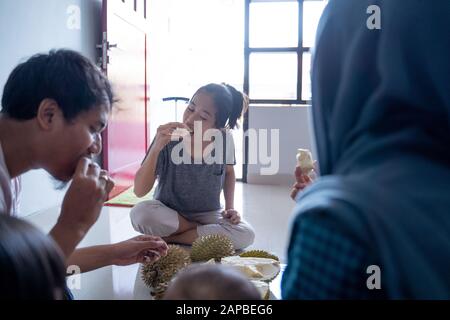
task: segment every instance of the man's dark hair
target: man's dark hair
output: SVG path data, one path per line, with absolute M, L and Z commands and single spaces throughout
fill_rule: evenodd
M 69 50 L 53 50 L 46 54 L 39 54 L 35 55 L 25 62 L 18 65 L 11 73 L 5 85 L 2 100 L 2 113 L 15 120 L 28 120 L 36 117 L 40 103 L 46 98 L 56 100 L 66 120 L 71 120 L 81 113 L 102 105 L 112 108 L 113 101 L 113 95 L 110 83 L 97 67 L 86 58 L 77 52 Z

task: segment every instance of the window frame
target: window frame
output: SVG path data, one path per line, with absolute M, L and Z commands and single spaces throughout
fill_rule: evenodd
M 303 105 L 310 104 L 311 100 L 302 100 L 303 92 L 303 78 L 302 74 L 303 68 L 303 54 L 311 52 L 311 47 L 303 47 L 303 2 L 312 0 L 245 0 L 245 17 L 244 58 L 244 92 L 251 97 L 251 92 L 249 92 L 250 84 L 250 55 L 253 53 L 297 53 L 297 99 L 250 99 L 250 104 L 255 105 L 265 105 L 269 104 L 284 105 Z M 298 42 L 296 47 L 250 47 L 250 4 L 261 2 L 298 2 Z
M 244 26 L 244 81 L 243 90 L 250 98 L 249 86 L 250 88 L 250 55 L 253 53 L 288 53 L 297 52 L 297 99 L 249 99 L 250 106 L 260 106 L 269 105 L 288 106 L 311 105 L 311 100 L 303 100 L 303 55 L 306 53 L 311 53 L 311 47 L 303 47 L 303 5 L 304 1 L 312 1 L 310 0 L 244 0 L 245 5 L 244 14 L 245 19 Z M 298 42 L 296 47 L 260 47 L 254 48 L 250 47 L 250 4 L 259 2 L 298 2 Z M 249 145 L 248 136 L 244 136 L 244 152 L 242 182 L 247 183 L 248 165 L 248 155 Z M 244 134 L 249 130 L 249 109 L 244 116 L 243 126 Z

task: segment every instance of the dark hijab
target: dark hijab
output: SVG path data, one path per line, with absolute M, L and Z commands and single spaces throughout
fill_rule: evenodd
M 358 239 L 368 249 L 367 254 L 375 258 L 381 269 L 381 285 L 388 298 L 450 298 L 450 0 L 427 1 L 423 0 L 398 1 L 394 0 L 331 0 L 319 24 L 316 50 L 314 54 L 312 72 L 313 116 L 321 178 L 298 197 L 296 211 L 298 215 L 325 212 L 342 223 L 350 234 Z M 381 30 L 369 30 L 366 22 L 370 15 L 366 11 L 370 5 L 378 5 L 381 10 Z

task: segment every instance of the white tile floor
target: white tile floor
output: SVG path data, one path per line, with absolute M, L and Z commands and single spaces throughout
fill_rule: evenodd
M 289 222 L 294 203 L 289 197 L 289 186 L 252 185 L 240 183 L 236 185 L 235 200 L 236 208 L 242 212 L 243 216 L 254 228 L 256 232 L 256 239 L 252 248 L 263 249 L 277 254 L 284 263 L 287 245 L 289 228 Z M 81 288 L 72 290 L 76 299 L 146 299 L 148 292 L 142 285 L 138 276 L 138 265 L 123 267 L 112 266 L 82 274 L 80 283 Z M 111 207 L 105 207 L 98 221 L 89 232 L 79 247 L 119 242 L 138 235 L 132 228 L 129 217 L 130 209 Z M 56 220 L 60 208 L 54 208 L 25 218 L 46 232 L 50 231 Z M 272 290 L 276 297 L 279 297 L 279 278 L 271 284 Z

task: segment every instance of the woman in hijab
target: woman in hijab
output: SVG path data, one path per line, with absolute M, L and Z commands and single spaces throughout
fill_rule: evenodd
M 282 280 L 282 294 L 284 299 L 341 299 L 345 298 L 426 299 L 450 299 L 450 21 L 450 2 L 445 0 L 429 2 L 418 0 L 401 1 L 381 0 L 331 0 L 320 22 L 312 72 L 313 98 L 313 118 L 321 178 L 298 194 L 288 251 L 288 265 Z M 381 29 L 368 29 L 368 8 L 375 4 L 381 9 Z

